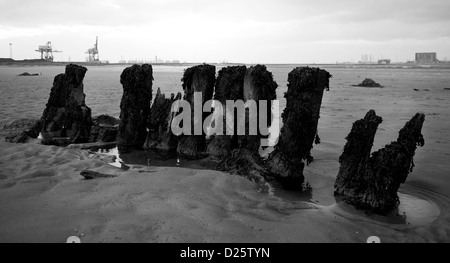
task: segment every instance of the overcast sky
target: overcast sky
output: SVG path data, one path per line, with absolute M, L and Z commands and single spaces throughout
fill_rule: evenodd
M 10 57 L 9 43 L 13 43 L 13 55 L 14 59 L 39 58 L 36 48 L 50 40 L 56 49 L 64 51 L 54 57 L 59 60 L 84 61 L 86 57 L 85 51 L 93 45 L 98 34 L 101 60 L 116 62 L 121 59 L 152 59 L 156 56 L 166 60 L 177 60 L 193 62 L 217 62 L 221 61 L 255 63 L 330 63 L 361 60 L 361 54 L 369 54 L 376 58 L 389 58 L 395 61 L 413 60 L 415 52 L 437 51 L 439 59 L 450 58 L 450 0 L 270 0 L 91 0 L 0 0 L 0 57 Z

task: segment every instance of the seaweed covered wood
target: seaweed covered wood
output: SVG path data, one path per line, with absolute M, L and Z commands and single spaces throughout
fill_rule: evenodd
M 272 73 L 268 71 L 265 65 L 258 65 L 248 68 L 244 80 L 243 94 L 244 100 L 247 103 L 252 100 L 256 102 L 257 110 L 253 116 L 249 113 L 249 109 L 246 109 L 246 136 L 239 136 L 239 142 L 240 148 L 245 148 L 253 152 L 258 153 L 261 145 L 261 138 L 268 138 L 268 133 L 268 129 L 263 133 L 267 133 L 267 134 L 261 134 L 260 125 L 260 121 L 265 118 L 266 129 L 272 124 L 272 100 L 276 100 L 276 91 L 278 84 L 274 81 Z M 255 135 L 249 135 L 249 131 L 251 130 L 250 125 L 255 125 L 256 133 Z M 263 101 L 265 101 L 266 110 L 261 116 L 260 111 Z
M 42 128 L 41 133 L 43 137 L 42 143 L 53 145 L 66 145 L 74 143 L 85 143 L 89 141 L 90 132 L 93 124 L 91 113 L 91 109 L 85 104 L 85 98 L 83 81 L 88 68 L 72 64 L 66 66 L 65 73 L 55 77 L 48 102 L 41 118 L 41 122 Z
M 91 129 L 90 137 L 89 141 L 92 143 L 96 142 L 100 142 L 111 143 L 116 142 L 118 133 L 118 129 L 120 120 L 108 115 L 101 115 L 93 118 L 93 122 L 94 124 Z
M 147 122 L 150 112 L 150 106 L 152 98 L 153 72 L 152 66 L 147 64 L 142 65 L 134 65 L 125 69 L 121 75 L 121 83 L 123 86 L 123 94 L 120 106 L 121 109 L 119 129 L 117 142 L 120 152 L 126 152 L 133 148 L 142 148 L 147 138 Z
M 205 102 L 211 100 L 214 92 L 215 76 L 216 69 L 215 66 L 204 64 L 186 69 L 182 79 L 184 94 L 184 99 L 190 103 L 192 116 L 191 135 L 181 135 L 178 142 L 177 152 L 179 156 L 190 159 L 198 159 L 205 156 L 206 148 L 206 136 L 203 130 L 203 122 L 207 116 L 207 114 L 203 113 L 203 106 Z M 194 100 L 194 95 L 195 91 L 201 93 L 201 105 L 196 105 L 201 107 L 200 111 L 202 112 L 202 119 L 197 122 L 201 127 L 201 135 L 195 135 L 195 118 L 194 113 L 195 109 Z
M 227 100 L 232 101 L 243 100 L 244 85 L 244 81 L 247 71 L 246 66 L 231 66 L 223 68 L 219 71 L 215 86 L 215 92 L 214 99 L 220 102 L 224 106 L 223 117 L 223 135 L 219 136 L 213 136 L 207 147 L 207 153 L 212 156 L 220 157 L 229 155 L 231 151 L 238 148 L 237 125 L 237 117 L 235 112 L 234 125 L 235 136 L 227 135 L 226 104 Z
M 172 132 L 171 128 L 171 124 L 175 113 L 172 113 L 172 106 L 175 101 L 180 100 L 182 96 L 179 92 L 176 97 L 172 93 L 170 98 L 166 98 L 159 88 L 158 88 L 156 96 L 152 106 L 150 112 L 148 123 L 148 128 L 149 130 L 147 139 L 145 143 L 144 148 L 148 149 L 171 150 L 177 150 L 178 139 Z
M 317 131 L 318 122 L 320 117 L 320 110 L 325 89 L 329 90 L 329 80 L 332 76 L 326 71 L 318 68 L 300 67 L 293 70 L 288 77 L 288 90 L 285 96 L 287 103 L 286 107 L 282 115 L 284 125 L 281 131 L 279 141 L 274 150 L 270 155 L 266 163 L 267 166 L 276 177 L 281 180 L 286 182 L 293 187 L 300 187 L 304 180 L 303 172 L 305 159 L 309 164 L 313 159 L 310 153 L 313 146 L 314 142 L 321 142 L 318 138 Z
M 225 68 L 220 71 L 216 86 L 216 99 L 225 105 L 227 100 L 235 101 L 240 100 L 248 103 L 251 99 L 256 102 L 257 109 L 256 116 L 249 113 L 249 109 L 246 110 L 245 115 L 246 135 L 237 135 L 237 129 L 238 119 L 244 116 L 237 116 L 237 112 L 234 112 L 234 135 L 230 136 L 226 135 L 214 137 L 208 147 L 208 153 L 212 155 L 221 158 L 217 169 L 242 176 L 259 183 L 272 179 L 270 171 L 266 166 L 258 151 L 261 144 L 261 138 L 266 137 L 259 134 L 259 118 L 262 117 L 259 113 L 260 100 L 266 100 L 268 108 L 264 115 L 269 126 L 272 120 L 271 101 L 276 99 L 276 91 L 277 85 L 272 75 L 264 65 L 258 65 L 248 69 L 244 66 L 229 67 Z M 257 130 L 256 135 L 249 135 L 250 127 L 250 123 L 257 126 Z M 224 116 L 224 122 L 229 121 Z M 224 135 L 226 131 L 226 127 L 224 127 Z
M 13 143 L 26 143 L 33 139 L 37 139 L 41 130 L 41 121 L 38 119 L 21 119 L 14 121 L 10 124 L 4 126 L 2 130 L 0 131 L 0 135 L 4 136 L 6 142 Z
M 239 175 L 257 183 L 262 183 L 271 179 L 271 176 L 269 171 L 265 165 L 263 160 L 258 153 L 249 150 L 244 148 L 240 148 L 232 151 L 226 156 L 223 157 L 217 166 L 218 170 L 230 173 Z
M 425 142 L 421 132 L 425 118 L 424 114 L 416 114 L 404 127 L 400 132 L 397 141 L 370 155 L 378 125 L 382 122 L 382 118 L 376 115 L 375 111 L 371 110 L 366 115 L 364 119 L 355 122 L 350 133 L 347 138 L 347 143 L 341 156 L 339 161 L 341 165 L 335 184 L 335 194 L 346 202 L 362 209 L 372 210 L 376 212 L 384 213 L 396 207 L 399 203 L 399 199 L 397 193 L 399 188 L 406 180 L 414 165 L 413 159 L 416 150 L 418 146 L 422 147 Z

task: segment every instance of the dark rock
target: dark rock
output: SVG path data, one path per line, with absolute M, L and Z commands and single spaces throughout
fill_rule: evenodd
M 184 100 L 188 101 L 191 105 L 192 113 L 192 135 L 188 136 L 186 135 L 180 136 L 178 144 L 177 153 L 184 158 L 193 159 L 198 159 L 205 156 L 206 146 L 206 137 L 203 128 L 203 122 L 207 116 L 207 114 L 203 113 L 201 123 L 202 135 L 195 135 L 194 104 L 194 92 L 202 92 L 202 97 L 201 108 L 203 109 L 204 102 L 211 100 L 214 92 L 215 76 L 215 66 L 204 64 L 186 69 L 182 78 L 184 94 Z
M 304 159 L 308 164 L 314 160 L 310 153 L 314 142 L 319 142 L 317 134 L 317 129 L 324 90 L 329 88 L 329 80 L 331 76 L 327 71 L 316 68 L 304 67 L 306 68 L 296 68 L 289 74 L 288 81 L 288 90 L 285 96 L 287 103 L 286 108 L 282 115 L 284 125 L 281 131 L 279 141 L 274 150 L 269 156 L 267 160 L 266 165 L 271 172 L 284 181 L 291 181 L 296 184 L 303 182 Z
M 41 128 L 41 124 L 40 120 L 30 119 L 22 119 L 15 121 L 10 124 L 3 127 L 2 135 L 4 135 L 6 142 L 13 143 L 27 143 L 30 139 L 34 139 L 38 138 Z
M 233 101 L 240 100 L 244 100 L 243 91 L 244 93 L 244 80 L 246 75 L 247 69 L 245 66 L 235 66 L 231 67 L 225 67 L 219 71 L 215 87 L 215 92 L 214 99 L 222 103 L 224 110 L 223 135 L 219 136 L 213 136 L 209 142 L 207 148 L 207 153 L 212 156 L 225 156 L 231 153 L 231 151 L 238 148 L 237 123 L 236 112 L 235 115 L 234 136 L 230 136 L 226 135 L 226 101 L 229 100 Z
M 347 138 L 348 141 L 341 156 L 339 161 L 341 165 L 335 186 L 335 194 L 346 202 L 352 204 L 361 209 L 366 209 L 381 213 L 385 213 L 396 207 L 399 203 L 397 192 L 401 184 L 405 182 L 414 165 L 413 159 L 417 146 L 424 146 L 424 139 L 421 133 L 422 128 L 425 118 L 425 114 L 416 114 L 405 126 L 400 132 L 397 141 L 370 155 L 378 125 L 382 122 L 382 118 L 377 116 L 373 110 L 367 113 L 365 118 L 354 123 L 352 130 Z
M 118 127 L 120 122 L 121 121 L 117 119 L 108 115 L 99 115 L 101 116 L 94 117 L 93 120 L 94 125 L 92 126 L 90 135 L 89 142 L 93 143 L 94 142 L 103 142 L 107 143 L 116 142 L 118 133 Z
M 148 127 L 149 131 L 147 139 L 145 143 L 144 148 L 149 149 L 170 150 L 176 150 L 178 145 L 178 138 L 172 133 L 171 126 L 172 121 L 174 117 L 175 113 L 172 113 L 172 104 L 176 101 L 181 99 L 182 97 L 181 93 L 178 93 L 176 98 L 174 94 L 171 94 L 171 98 L 166 98 L 164 94 L 162 94 L 160 89 L 158 88 L 156 96 L 150 111 L 150 114 L 148 122 Z
M 147 64 L 141 65 L 134 65 L 125 69 L 121 75 L 121 83 L 123 86 L 123 95 L 120 106 L 121 110 L 119 130 L 117 140 L 119 151 L 126 152 L 134 148 L 141 149 L 146 141 L 147 135 L 147 123 L 150 112 L 150 106 L 152 98 L 153 73 L 152 66 Z
M 450 88 L 444 88 L 444 90 L 450 90 Z
M 102 178 L 113 178 L 118 177 L 115 175 L 105 174 L 92 171 L 86 170 L 85 170 L 80 173 L 81 177 L 82 175 L 86 180 L 90 180 Z
M 374 80 L 370 79 L 366 78 L 368 79 L 366 79 L 361 83 L 357 85 L 353 85 L 353 86 L 358 87 L 367 87 L 378 88 L 382 88 L 383 86 L 378 83 L 377 84 Z
M 108 115 L 101 115 L 93 118 L 93 122 L 95 126 L 102 127 L 118 127 L 120 123 L 120 120 Z
M 46 108 L 41 119 L 42 127 L 43 144 L 58 145 L 76 143 L 84 143 L 89 141 L 90 132 L 92 124 L 91 109 L 85 103 L 85 98 L 83 80 L 88 69 L 84 67 L 71 64 L 66 66 L 65 74 L 61 74 L 55 77 L 54 82 Z
M 39 74 L 35 73 L 36 74 L 31 74 L 27 72 L 24 72 L 24 73 L 17 75 L 20 76 L 39 76 Z
M 261 138 L 268 138 L 268 136 L 261 135 L 259 128 L 260 125 L 259 110 L 261 100 L 267 101 L 267 110 L 266 114 L 267 118 L 267 127 L 270 127 L 273 117 L 271 108 L 272 104 L 271 102 L 276 99 L 276 91 L 278 84 L 273 80 L 273 76 L 264 65 L 257 65 L 248 69 L 244 80 L 243 95 L 245 102 L 252 100 L 256 101 L 258 111 L 255 113 L 258 117 L 255 122 L 257 126 L 257 135 L 249 135 L 249 126 L 251 122 L 248 109 L 246 113 L 246 136 L 239 136 L 239 146 L 242 148 L 246 148 L 253 152 L 258 153 L 261 143 Z

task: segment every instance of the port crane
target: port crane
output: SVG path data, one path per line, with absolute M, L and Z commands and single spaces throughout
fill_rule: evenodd
M 38 48 L 39 49 L 34 51 L 41 53 L 41 59 L 52 62 L 54 61 L 54 57 L 53 53 L 62 53 L 62 51 L 54 50 L 53 51 L 52 44 L 49 40 L 46 45 L 39 46 Z
M 89 55 L 88 59 L 87 57 L 88 62 L 99 62 L 99 58 L 98 43 L 98 37 L 97 35 L 96 40 L 94 47 L 89 49 L 87 49 L 89 50 L 85 53 Z

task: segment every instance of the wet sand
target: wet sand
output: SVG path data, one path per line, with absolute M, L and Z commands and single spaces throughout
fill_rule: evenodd
M 1 143 L 2 153 L 0 160 L 2 168 L 0 190 L 0 242 L 64 242 L 70 236 L 80 236 L 83 242 L 365 242 L 369 236 L 377 235 L 385 242 L 444 241 L 446 231 L 450 229 L 436 230 L 431 226 L 392 225 L 371 219 L 344 205 L 319 206 L 308 202 L 290 200 L 259 191 L 256 185 L 243 178 L 213 171 L 181 168 L 169 168 L 137 166 L 126 172 L 107 164 L 110 160 L 82 151 L 31 144 L 17 146 Z M 112 179 L 84 180 L 79 174 L 84 168 L 120 176 Z

